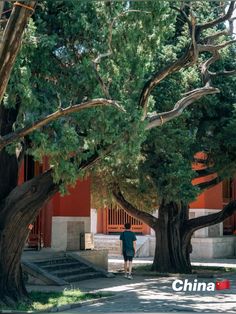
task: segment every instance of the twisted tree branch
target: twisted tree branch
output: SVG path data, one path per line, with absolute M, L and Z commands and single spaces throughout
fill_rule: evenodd
M 205 87 L 210 87 L 210 77 L 208 69 L 211 64 L 218 58 L 216 51 L 228 46 L 236 42 L 236 40 L 230 40 L 218 45 L 204 44 L 206 45 L 200 44 L 200 35 L 203 30 L 217 25 L 227 20 L 231 21 L 231 29 L 232 27 L 232 23 L 231 19 L 234 9 L 235 1 L 231 1 L 229 8 L 226 14 L 212 21 L 202 24 L 197 24 L 194 15 L 190 12 L 191 21 L 184 11 L 175 7 L 171 7 L 180 13 L 188 24 L 190 32 L 191 42 L 184 54 L 184 55 L 161 70 L 156 72 L 145 84 L 140 95 L 139 106 L 143 112 L 142 120 L 145 120 L 147 116 L 147 109 L 149 96 L 155 87 L 164 79 L 168 76 L 176 72 L 197 62 L 199 53 L 208 51 L 214 54 L 213 58 L 209 59 L 202 67 L 202 72 L 204 79 Z M 160 125 L 169 120 L 169 117 L 174 114 L 173 118 L 178 111 L 173 111 L 157 114 L 153 113 L 147 120 L 152 120 L 154 124 L 148 124 L 147 129 Z M 223 30 L 207 37 L 202 40 L 209 42 L 225 34 L 230 34 L 230 30 Z M 181 109 L 176 116 L 182 113 Z M 233 74 L 233 72 L 228 73 L 228 75 Z M 168 120 L 164 120 L 166 116 Z M 185 101 L 183 98 L 183 104 Z
M 212 214 L 191 219 L 185 223 L 184 228 L 185 228 L 187 232 L 193 232 L 199 229 L 223 222 L 226 218 L 230 217 L 235 211 L 236 213 L 236 200 L 232 201 L 223 208 L 220 212 Z
M 188 93 L 188 95 L 183 98 L 179 101 L 176 104 L 172 110 L 170 111 L 159 113 L 152 114 L 147 117 L 148 125 L 147 123 L 146 130 L 148 130 L 162 125 L 166 122 L 172 120 L 172 119 L 181 115 L 184 109 L 197 100 L 198 100 L 204 96 L 212 94 L 219 93 L 220 92 L 218 88 L 216 88 L 208 86 L 204 86 L 203 88 L 199 88 L 192 91 Z
M 228 41 L 227 41 L 221 44 L 217 45 L 201 45 L 199 44 L 198 46 L 199 52 L 206 52 L 206 51 L 210 52 L 214 52 L 215 50 L 219 50 L 224 48 L 236 42 L 236 39 Z
M 208 22 L 203 24 L 199 24 L 198 26 L 201 31 L 215 26 L 226 21 L 230 19 L 233 13 L 234 9 L 235 1 L 231 1 L 231 2 L 228 9 L 227 13 L 220 17 Z
M 9 19 L 5 28 L 2 39 L 0 43 L 0 104 L 2 100 L 7 86 L 14 63 L 18 52 L 20 48 L 23 35 L 25 29 L 30 16 L 32 15 L 33 11 L 20 6 L 14 6 Z M 23 4 L 34 9 L 35 9 L 37 1 L 35 0 L 30 0 L 26 1 L 17 1 Z
M 157 72 L 146 82 L 142 90 L 142 91 L 139 102 L 140 109 L 141 107 L 143 111 L 143 116 L 142 118 L 144 121 L 147 115 L 147 110 L 148 100 L 151 93 L 156 86 L 165 78 L 171 74 L 172 74 L 187 66 L 190 66 L 194 58 L 194 54 L 192 50 L 192 46 L 189 46 L 184 54 L 184 55 L 174 62 Z
M 169 121 L 178 116 L 182 114 L 183 110 L 188 106 L 197 100 L 206 95 L 214 94 L 220 92 L 218 89 L 211 86 L 211 76 L 221 75 L 231 75 L 235 73 L 235 71 L 225 71 L 217 73 L 213 73 L 209 71 L 209 67 L 218 60 L 220 59 L 219 50 L 224 48 L 236 42 L 236 40 L 230 40 L 218 45 L 205 45 L 197 44 L 196 39 L 196 21 L 195 17 L 191 14 L 191 19 L 192 31 L 191 38 L 192 44 L 188 51 L 187 55 L 193 64 L 197 61 L 199 52 L 203 52 L 207 51 L 212 52 L 212 56 L 201 65 L 201 72 L 205 86 L 186 93 L 184 98 L 183 98 L 177 102 L 172 110 L 167 112 L 157 113 L 153 113 L 147 116 L 146 112 L 147 108 L 147 104 L 148 98 L 153 88 L 163 79 L 170 74 L 173 73 L 186 65 L 185 61 L 182 57 L 174 63 L 157 74 L 155 78 L 150 79 L 146 84 L 146 88 L 143 89 L 141 98 L 142 104 L 144 107 L 144 115 L 148 123 L 146 127 L 146 130 L 163 125 L 165 122 Z M 223 34 L 220 32 L 207 38 L 215 38 Z
M 214 72 L 209 71 L 210 76 L 222 76 L 220 75 L 225 76 L 230 76 L 236 74 L 236 70 L 232 70 L 228 71 Z
M 213 63 L 220 59 L 220 55 L 218 51 L 219 50 L 214 50 L 212 56 L 212 57 L 207 60 L 201 65 L 200 64 L 201 72 L 204 85 L 205 84 L 209 86 L 211 83 L 211 78 L 209 68 Z
M 146 212 L 144 212 L 140 210 L 135 207 L 125 199 L 118 185 L 119 184 L 114 184 L 113 187 L 112 192 L 113 196 L 118 204 L 123 208 L 126 212 L 134 217 L 143 221 L 151 227 L 154 228 L 156 225 L 159 219 L 150 214 Z
M 66 108 L 61 108 L 57 111 L 43 118 L 42 118 L 28 126 L 11 133 L 8 134 L 4 136 L 0 137 L 0 150 L 7 145 L 25 136 L 30 134 L 34 131 L 63 116 L 80 111 L 87 108 L 92 108 L 98 106 L 112 106 L 117 109 L 121 111 L 124 111 L 120 105 L 116 102 L 112 100 L 102 99 L 103 98 L 99 99 L 96 99 L 88 101 L 83 103 L 70 106 Z
M 225 30 L 221 31 L 220 31 L 213 34 L 205 37 L 203 40 L 203 42 L 208 43 L 210 43 L 221 36 L 226 35 L 230 34 L 229 33 L 229 31 Z

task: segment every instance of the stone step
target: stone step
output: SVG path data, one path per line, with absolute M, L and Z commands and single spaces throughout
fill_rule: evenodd
M 28 262 L 24 260 L 24 266 L 28 273 L 32 276 L 42 281 L 39 283 L 44 282 L 48 284 L 64 285 L 74 282 L 94 278 L 101 277 L 105 277 L 108 275 L 98 268 L 93 266 L 93 264 L 80 257 L 74 259 L 73 256 L 64 256 L 53 257 L 50 259 L 40 260 Z
M 58 277 L 63 278 L 67 276 L 78 275 L 82 273 L 86 273 L 95 271 L 90 267 L 86 266 L 80 266 L 82 267 L 78 267 L 71 269 L 65 269 L 61 270 L 51 271 L 51 274 Z
M 91 279 L 95 278 L 104 277 L 101 273 L 97 272 L 89 272 L 87 273 L 76 275 L 63 277 L 63 281 L 64 280 L 67 282 L 72 283 L 70 282 L 75 282 L 84 280 Z
M 76 261 L 74 262 L 65 263 L 59 264 L 53 264 L 49 265 L 41 266 L 40 267 L 45 270 L 50 272 L 56 270 L 60 270 L 64 269 L 80 267 L 81 265 L 81 263 L 79 263 Z
M 76 260 L 69 258 L 64 257 L 60 258 L 47 259 L 40 261 L 36 261 L 35 264 L 39 265 L 41 267 L 49 265 L 63 264 L 66 263 L 73 262 Z

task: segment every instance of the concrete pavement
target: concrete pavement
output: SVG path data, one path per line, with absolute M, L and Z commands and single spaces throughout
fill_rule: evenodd
M 225 273 L 221 274 L 216 278 L 209 278 L 192 275 L 187 275 L 168 277 L 134 276 L 134 280 L 125 279 L 120 272 L 113 278 L 99 278 L 80 282 L 65 288 L 70 289 L 78 288 L 82 291 L 87 292 L 99 291 L 110 292 L 118 296 L 113 299 L 96 303 L 65 311 L 65 313 L 108 313 L 121 312 L 125 313 L 144 312 L 150 313 L 157 312 L 193 312 L 232 313 L 236 313 L 236 273 Z M 200 282 L 216 282 L 216 280 L 229 279 L 232 287 L 228 290 L 205 291 L 193 292 L 175 292 L 172 287 L 173 281 L 177 279 L 187 279 L 193 283 L 196 278 Z M 202 260 L 193 260 L 193 265 L 236 268 L 236 260 L 232 259 Z M 109 269 L 116 271 L 123 268 L 123 260 L 119 257 L 109 257 Z M 49 291 L 62 290 L 66 287 L 51 287 L 49 286 L 42 288 L 30 286 L 29 290 L 38 290 Z M 153 258 L 135 258 L 134 263 L 136 265 L 150 264 Z
M 231 290 L 198 292 L 175 292 L 172 288 L 172 284 L 176 277 L 156 278 L 137 276 L 133 281 L 123 278 L 121 274 L 112 279 L 107 278 L 101 279 L 89 280 L 80 283 L 73 288 L 78 287 L 83 291 L 103 291 L 115 293 L 118 297 L 114 299 L 81 307 L 79 311 L 77 309 L 66 311 L 68 313 L 75 313 L 79 312 L 86 313 L 99 313 L 122 312 L 147 312 L 151 313 L 156 312 L 193 312 L 236 313 L 236 275 L 230 276 L 231 286 Z M 207 283 L 217 281 L 213 278 L 198 278 L 198 281 Z M 191 275 L 180 278 L 188 278 L 192 283 L 195 277 Z M 224 276 L 224 280 L 228 276 Z
M 172 288 L 172 283 L 178 277 L 168 277 L 156 278 L 140 276 L 135 276 L 131 282 L 121 276 L 121 274 L 112 279 L 100 279 L 89 281 L 79 283 L 79 288 L 83 291 L 103 291 L 115 293 L 118 297 L 110 301 L 100 302 L 90 305 L 81 307 L 81 312 L 86 313 L 94 312 L 95 313 L 128 312 L 130 313 L 137 312 L 147 312 L 151 313 L 156 312 L 212 312 L 236 313 L 236 273 L 234 274 L 224 274 L 220 279 L 225 279 L 230 278 L 231 290 L 226 290 L 210 292 L 175 292 Z M 204 259 L 193 259 L 191 263 L 195 266 L 222 267 L 236 268 L 236 259 L 216 259 L 212 260 Z M 123 258 L 116 256 L 109 256 L 109 270 L 116 271 L 123 268 Z M 134 258 L 134 265 L 143 265 L 152 263 L 153 258 Z M 215 282 L 217 278 L 198 278 L 198 282 Z M 188 278 L 193 282 L 195 275 L 181 276 L 181 279 Z M 72 312 L 76 313 L 78 310 L 74 309 Z

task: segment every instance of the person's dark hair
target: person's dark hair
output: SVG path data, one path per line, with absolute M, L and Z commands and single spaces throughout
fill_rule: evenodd
M 125 223 L 124 227 L 125 225 L 125 229 L 130 229 L 131 227 L 131 223 Z

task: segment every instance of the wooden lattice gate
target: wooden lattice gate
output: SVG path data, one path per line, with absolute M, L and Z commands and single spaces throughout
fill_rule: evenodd
M 141 221 L 131 216 L 127 213 L 121 208 L 117 206 L 113 206 L 111 205 L 110 207 L 105 209 L 106 211 L 106 233 L 119 233 L 123 231 L 124 231 L 124 224 L 128 222 L 131 223 L 131 230 L 134 232 L 141 234 L 147 234 L 148 232 L 147 233 L 148 226 L 146 225 Z

